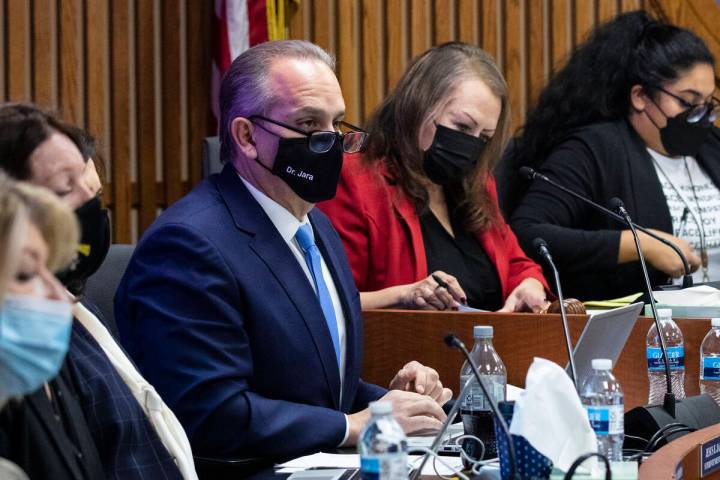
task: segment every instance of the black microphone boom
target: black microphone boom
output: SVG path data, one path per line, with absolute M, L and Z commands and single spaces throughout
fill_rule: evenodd
M 616 213 L 564 186 L 539 173 L 530 167 L 524 166 L 519 169 L 519 174 L 529 180 L 539 179 L 562 191 L 600 211 L 621 223 L 625 224 L 627 219 Z M 633 223 L 634 228 L 659 241 L 672 249 L 682 261 L 685 274 L 683 275 L 682 288 L 688 288 L 693 286 L 693 281 L 689 265 L 687 259 L 681 250 L 675 244 L 647 229 L 637 224 Z
M 495 400 L 490 394 L 479 372 L 477 365 L 470 355 L 464 344 L 455 334 L 450 333 L 443 338 L 446 344 L 451 347 L 459 349 L 463 354 L 471 367 L 473 373 L 484 395 L 491 407 L 492 412 L 500 426 L 507 439 L 508 445 L 508 451 L 510 459 L 510 478 L 515 479 L 518 471 L 514 446 L 512 438 L 507 424 L 499 409 Z
M 637 231 L 622 201 L 619 198 L 615 197 L 609 200 L 610 207 L 621 215 L 631 231 L 634 239 L 637 252 L 640 262 L 644 280 L 659 339 L 661 349 L 663 357 L 666 377 L 666 392 L 664 398 L 663 407 L 671 416 L 675 417 L 675 397 L 672 391 L 671 375 L 667 350 L 660 323 L 658 319 L 656 304 L 653 294 L 645 261 Z
M 570 338 L 566 309 L 564 303 L 564 297 L 562 292 L 559 273 L 548 249 L 545 240 L 541 238 L 534 238 L 533 245 L 536 250 L 544 259 L 553 271 L 555 284 L 557 292 L 566 345 L 569 361 L 571 378 L 577 391 L 579 392 L 579 383 L 575 366 L 572 344 Z

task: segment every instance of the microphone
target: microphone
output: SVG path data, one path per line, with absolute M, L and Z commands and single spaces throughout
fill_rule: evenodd
M 462 400 L 470 388 L 471 382 L 469 379 L 462 388 L 458 396 L 458 400 L 454 403 L 446 419 L 437 435 L 436 435 L 430 448 L 430 451 L 435 454 L 442 443 L 443 437 L 452 423 L 453 420 L 456 416 L 462 404 L 461 398 Z M 420 476 L 427 461 L 429 459 L 430 453 L 425 453 L 419 466 L 410 476 L 410 480 L 417 480 Z M 445 337 L 445 343 L 448 343 L 448 337 L 455 337 L 451 334 Z
M 671 376 L 669 361 L 665 342 L 658 317 L 656 303 L 652 291 L 644 256 L 641 247 L 638 233 L 622 201 L 616 197 L 612 197 L 608 203 L 611 208 L 622 216 L 632 232 L 637 252 L 640 262 L 644 280 L 656 328 L 658 333 L 659 341 L 663 357 L 666 377 L 666 391 L 663 403 L 663 407 L 671 416 L 675 417 L 675 397 L 672 391 Z
M 621 223 L 626 223 L 626 219 L 615 212 L 606 208 L 601 205 L 554 181 L 530 167 L 524 166 L 519 169 L 519 174 L 529 180 L 539 179 L 562 191 L 600 211 Z M 682 251 L 674 244 L 651 231 L 639 225 L 633 223 L 633 227 L 651 237 L 659 241 L 672 249 L 682 261 L 685 274 L 682 281 L 682 288 L 688 288 L 693 286 L 693 280 L 688 262 Z
M 570 367 L 570 376 L 574 384 L 577 391 L 579 391 L 579 384 L 577 376 L 569 330 L 566 309 L 564 303 L 564 297 L 562 292 L 559 273 L 548 249 L 545 240 L 541 238 L 535 238 L 533 241 L 533 247 L 543 258 L 553 271 L 555 284 L 557 291 L 558 299 L 560 306 L 560 310 Z
M 491 407 L 492 412 L 500 426 L 507 439 L 511 471 L 510 478 L 516 479 L 517 465 L 515 451 L 512 438 L 507 424 L 504 419 L 494 398 L 490 394 L 479 372 L 477 365 L 470 355 L 464 343 L 453 333 L 450 333 L 444 337 L 444 341 L 449 347 L 459 349 L 463 354 L 470 365 L 473 373 L 480 386 L 484 395 Z M 466 386 L 472 382 L 467 381 Z M 459 400 L 456 404 L 462 403 Z

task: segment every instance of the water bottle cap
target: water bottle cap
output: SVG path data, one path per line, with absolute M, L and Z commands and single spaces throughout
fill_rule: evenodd
M 369 404 L 369 408 L 372 415 L 381 415 L 388 414 L 392 413 L 392 403 L 388 401 L 374 401 Z
M 595 370 L 603 370 L 607 371 L 612 369 L 612 360 L 608 359 L 593 359 L 592 362 L 592 368 Z
M 720 318 L 712 318 L 711 321 L 711 326 L 714 327 L 720 327 Z
M 475 338 L 482 338 L 493 337 L 493 327 L 491 326 L 481 325 L 483 326 L 474 326 L 473 333 Z
M 658 309 L 657 312 L 658 316 L 658 320 L 663 319 L 672 319 L 672 309 L 668 308 L 663 308 L 665 309 Z

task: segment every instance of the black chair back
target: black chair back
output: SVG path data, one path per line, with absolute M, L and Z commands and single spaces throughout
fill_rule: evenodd
M 87 301 L 97 307 L 102 315 L 106 325 L 115 338 L 119 338 L 116 323 L 114 317 L 114 297 L 119 284 L 124 274 L 135 247 L 134 245 L 120 244 L 113 244 L 111 247 L 105 260 L 99 269 L 88 280 L 85 288 L 84 297 Z
M 222 171 L 223 165 L 220 159 L 220 144 L 218 136 L 207 137 L 203 140 L 202 147 L 202 174 L 203 178 L 206 178 L 212 174 Z

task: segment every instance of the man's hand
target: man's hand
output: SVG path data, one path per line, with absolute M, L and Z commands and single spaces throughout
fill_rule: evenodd
M 410 391 L 429 396 L 441 406 L 449 400 L 452 396 L 452 392 L 449 388 L 444 388 L 441 382 L 437 371 L 429 367 L 423 365 L 416 361 L 411 361 L 402 368 L 391 381 L 389 387 L 390 390 L 397 390 Z
M 441 428 L 442 424 L 447 418 L 439 403 L 426 395 L 422 395 L 412 392 L 396 390 L 391 390 L 379 400 L 392 402 L 392 412 L 393 416 L 403 429 L 407 435 L 422 433 L 435 432 Z M 344 445 L 349 446 L 356 444 L 360 433 L 370 417 L 369 408 L 348 416 L 349 432 L 347 440 Z

